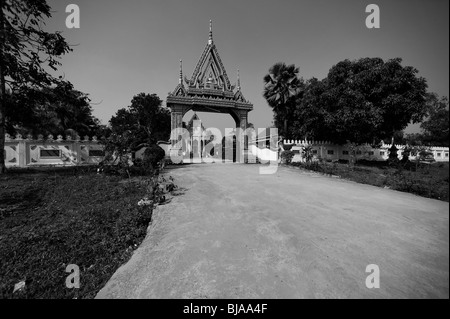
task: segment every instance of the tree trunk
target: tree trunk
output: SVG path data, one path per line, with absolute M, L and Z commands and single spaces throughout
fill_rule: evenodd
M 5 43 L 5 26 L 4 19 L 5 19 L 3 11 L 4 5 L 4 0 L 0 0 L 0 62 L 0 175 L 5 173 L 6 171 L 4 151 L 5 147 L 5 105 L 6 101 L 5 97 L 6 95 L 5 74 L 4 76 L 5 68 L 4 63 L 3 54 Z

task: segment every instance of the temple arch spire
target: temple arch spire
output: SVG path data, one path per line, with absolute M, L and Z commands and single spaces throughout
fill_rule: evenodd
M 210 46 L 213 42 L 213 35 L 212 24 L 212 20 L 210 20 L 210 24 L 209 37 L 208 43 Z
M 182 65 L 182 61 L 180 58 L 180 69 L 179 80 L 179 84 L 183 84 L 183 70 Z
M 241 89 L 240 75 L 240 71 L 238 68 L 237 73 L 237 90 L 240 91 Z

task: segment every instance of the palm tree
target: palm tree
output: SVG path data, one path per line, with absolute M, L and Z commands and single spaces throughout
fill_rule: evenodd
M 269 69 L 269 73 L 264 78 L 264 88 L 263 97 L 268 101 L 269 106 L 273 108 L 275 115 L 276 122 L 284 121 L 284 126 L 283 135 L 287 138 L 288 117 L 295 105 L 295 101 L 302 91 L 303 82 L 301 78 L 299 78 L 299 69 L 293 64 L 288 66 L 284 63 L 280 62 L 274 65 Z

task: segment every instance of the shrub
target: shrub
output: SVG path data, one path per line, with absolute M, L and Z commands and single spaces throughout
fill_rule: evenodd
M 157 145 L 153 145 L 145 149 L 143 162 L 144 166 L 153 167 L 151 168 L 156 168 L 161 161 L 165 158 L 165 152 L 162 148 Z
M 302 158 L 305 159 L 305 160 L 308 165 L 312 162 L 313 158 L 312 146 L 308 145 L 303 148 L 302 154 Z
M 281 159 L 287 164 L 291 164 L 293 158 L 295 154 L 293 151 L 289 150 L 287 151 L 283 151 L 281 154 Z

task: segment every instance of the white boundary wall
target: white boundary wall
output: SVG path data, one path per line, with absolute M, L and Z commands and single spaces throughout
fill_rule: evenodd
M 55 140 L 51 134 L 46 140 L 40 135 L 38 139 L 34 139 L 30 136 L 23 138 L 20 134 L 13 138 L 7 134 L 5 144 L 5 163 L 7 168 L 17 167 L 50 166 L 71 166 L 97 164 L 103 160 L 103 147 L 94 136 L 91 141 L 87 136 L 82 140 L 78 137 L 74 140 L 68 135 L 65 140 L 60 134 Z
M 56 139 L 51 135 L 44 139 L 42 135 L 35 139 L 30 136 L 23 138 L 20 134 L 13 138 L 7 134 L 4 147 L 6 168 L 19 167 L 23 168 L 37 166 L 71 166 L 97 164 L 101 162 L 104 157 L 103 146 L 95 136 L 91 139 L 87 136 L 82 140 L 78 137 L 74 140 L 69 136 L 64 139 L 60 134 Z M 300 162 L 305 160 L 302 157 L 302 151 L 305 146 L 310 145 L 316 159 L 321 158 L 325 160 L 347 160 L 350 158 L 349 151 L 345 146 L 336 145 L 326 141 L 311 141 L 285 140 L 284 145 L 292 146 L 291 150 L 295 153 L 293 162 Z M 391 144 L 384 144 L 379 148 L 371 148 L 369 144 L 365 146 L 366 153 L 357 154 L 357 159 L 364 159 L 378 161 L 384 161 L 388 159 L 389 151 Z M 449 162 L 449 147 L 429 147 L 429 148 L 437 162 Z M 268 152 L 271 150 L 260 150 L 250 149 L 251 154 L 258 153 L 259 156 L 264 159 L 276 160 L 276 152 Z M 157 144 L 164 148 L 167 154 L 170 148 L 170 143 L 163 143 L 161 142 Z M 405 145 L 396 145 L 400 160 Z M 136 153 L 136 157 L 141 157 L 144 149 Z M 414 161 L 414 155 L 409 158 Z
M 285 140 L 284 145 L 292 146 L 292 150 L 295 154 L 292 162 L 299 162 L 304 161 L 302 157 L 302 152 L 304 147 L 309 145 L 311 146 L 316 159 L 321 158 L 327 160 L 350 160 L 349 150 L 344 146 L 337 145 L 326 141 L 309 141 L 289 140 Z M 356 155 L 357 159 L 365 159 L 373 161 L 384 161 L 388 159 L 389 155 L 389 150 L 393 144 L 384 144 L 384 142 L 380 148 L 373 148 L 368 144 L 365 146 L 366 152 L 365 154 L 361 153 Z M 433 154 L 434 158 L 437 162 L 449 162 L 449 147 L 432 147 L 428 147 Z M 403 150 L 406 145 L 396 145 L 399 159 L 401 159 Z M 411 161 L 415 159 L 415 156 L 410 156 Z

